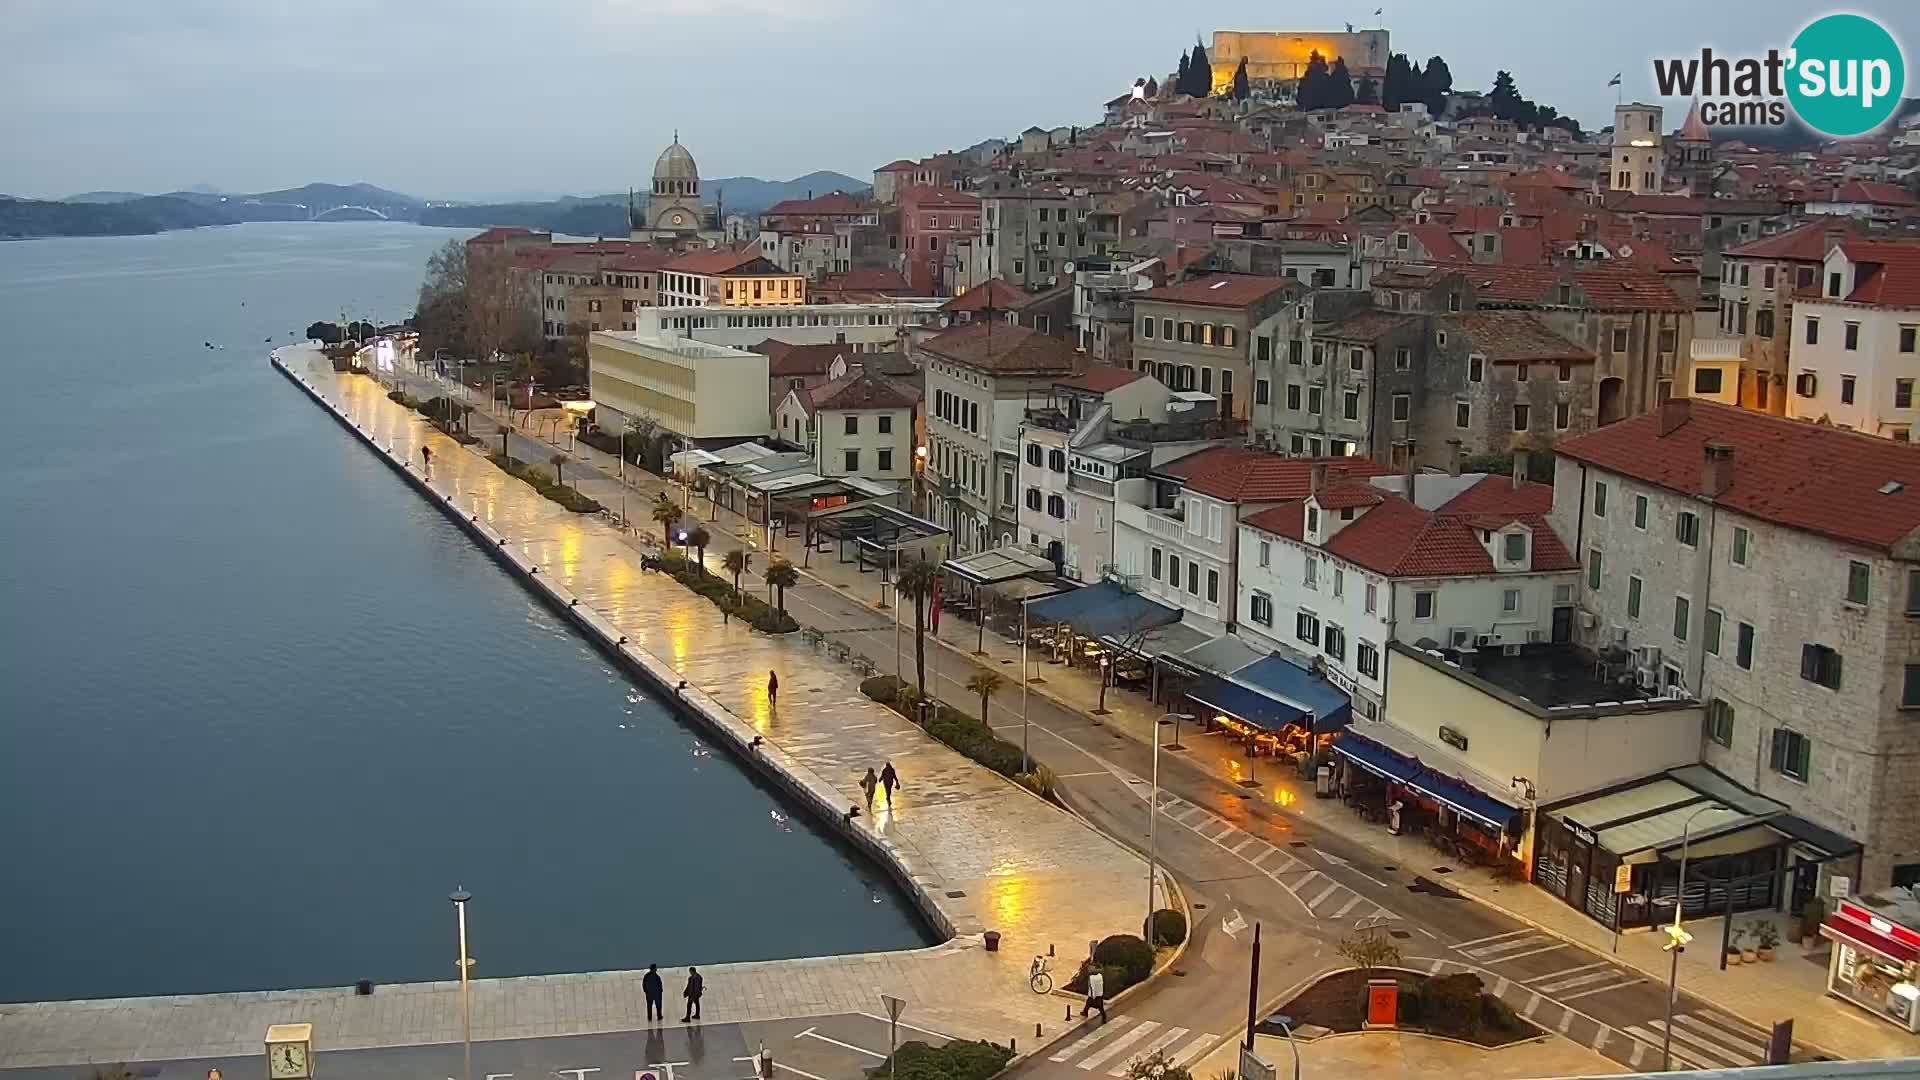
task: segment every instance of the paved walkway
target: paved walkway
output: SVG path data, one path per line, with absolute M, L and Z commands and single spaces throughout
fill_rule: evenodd
M 1807 949 L 1783 942 L 1773 963 L 1718 968 L 1719 918 L 1689 921 L 1697 944 L 1682 956 L 1680 985 L 1764 1028 L 1785 1013 L 1796 1017 L 1795 1040 L 1849 1058 L 1920 1056 L 1920 1039 L 1825 993 L 1827 943 L 1814 940 Z M 1388 865 L 1447 866 L 1446 885 L 1550 934 L 1614 956 L 1611 932 L 1532 884 L 1496 881 L 1487 871 L 1451 862 L 1417 838 L 1389 836 L 1382 827 L 1361 823 L 1339 802 L 1311 798 L 1310 785 L 1291 770 L 1265 759 L 1252 764 L 1229 741 L 1192 739 L 1190 753 L 1167 757 L 1163 764 L 1237 782 L 1252 773 L 1265 797 L 1297 816 L 1368 846 Z M 1029 656 L 1031 691 L 1082 714 L 1095 714 L 1103 702 L 1093 673 L 1047 662 L 1033 649 Z M 929 647 L 929 664 L 946 665 L 984 649 L 978 661 L 1017 679 L 1020 649 L 989 631 L 981 641 L 976 625 L 949 618 L 936 638 L 949 647 L 944 656 Z M 893 615 L 877 606 L 882 593 L 878 574 L 815 552 L 807 560 L 806 576 L 871 609 L 877 621 Z M 1110 688 L 1099 721 L 1117 733 L 1146 746 L 1160 713 L 1142 693 Z M 1618 959 L 1664 984 L 1669 962 L 1658 936 L 1640 931 L 1619 936 Z M 708 557 L 716 564 L 728 543 L 763 544 L 765 534 L 737 515 L 694 500 L 717 540 Z M 580 444 L 568 455 L 605 473 L 586 483 L 589 493 L 619 497 L 618 459 Z M 632 505 L 636 517 L 655 491 L 667 490 L 680 499 L 681 488 L 629 466 L 625 488 L 637 494 Z M 798 539 L 781 537 L 776 543 L 797 562 L 804 557 Z M 909 610 L 903 638 L 910 668 L 912 643 Z M 1737 927 L 1756 916 L 1737 916 Z M 476 416 L 476 425 L 490 425 L 488 418 Z
M 1375 1080 L 1388 1077 L 1472 1076 L 1478 1080 L 1516 1080 L 1524 1077 L 1605 1075 L 1626 1072 L 1624 1067 L 1601 1055 L 1563 1039 L 1537 1040 L 1491 1049 L 1411 1032 L 1384 1031 L 1330 1035 L 1291 1044 L 1280 1036 L 1256 1035 L 1255 1052 L 1281 1076 L 1291 1075 L 1294 1048 L 1298 1050 L 1302 1075 L 1332 1077 L 1363 1076 Z M 1196 1063 L 1191 1071 L 1195 1077 L 1215 1078 L 1225 1071 L 1238 1069 L 1239 1044 L 1230 1044 Z
M 925 737 L 918 728 L 859 694 L 851 674 L 794 638 L 768 638 L 736 623 L 724 626 L 718 609 L 669 578 L 641 572 L 639 543 L 590 516 L 570 514 L 429 427 L 367 378 L 334 374 L 314 352 L 282 352 L 381 445 L 390 445 L 419 469 L 421 445 L 433 448 L 432 482 L 619 628 L 639 648 L 660 658 L 767 740 L 845 806 L 863 801 L 857 782 L 867 766 L 893 760 L 905 783 L 894 802 L 857 825 L 884 835 L 960 936 L 943 945 L 915 951 L 713 966 L 707 974 L 706 1019 L 721 1022 L 879 1010 L 881 992 L 905 998 L 921 1023 L 958 1036 L 1030 1043 L 1037 1024 L 1056 1027 L 1062 1005 L 1028 991 L 1025 970 L 1030 957 L 1053 946 L 1061 956 L 1081 956 L 1087 941 L 1139 926 L 1144 861 L 1084 823 Z M 267 1025 L 311 1021 L 320 1049 L 458 1041 L 461 1029 L 456 982 L 384 986 L 365 998 L 337 989 L 0 1005 L 0 1068 L 255 1053 Z M 478 980 L 472 990 L 476 1039 L 579 1034 L 635 1028 L 643 1016 L 636 971 Z M 764 689 L 769 669 L 780 673 L 781 706 L 771 708 Z M 986 953 L 979 934 L 991 928 L 1004 934 L 1001 952 Z M 777 883 L 769 883 L 768 918 L 779 918 Z

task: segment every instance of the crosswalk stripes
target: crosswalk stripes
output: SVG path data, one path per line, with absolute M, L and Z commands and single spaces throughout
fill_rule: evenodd
M 1130 1065 L 1155 1054 L 1162 1054 L 1176 1067 L 1183 1067 L 1228 1037 L 1218 1034 L 1117 1015 L 1108 1023 L 1097 1026 L 1071 1043 L 1049 1055 L 1048 1060 L 1055 1063 L 1071 1063 L 1075 1068 L 1092 1073 L 1099 1072 L 1108 1077 L 1124 1077 Z
M 1483 963 L 1491 963 L 1533 956 L 1567 948 L 1566 942 L 1529 930 L 1517 930 L 1455 945 L 1456 951 Z
M 1180 825 L 1239 860 L 1255 868 L 1293 895 L 1311 914 L 1320 919 L 1398 919 L 1394 912 L 1369 900 L 1353 888 L 1340 883 L 1294 855 L 1239 830 L 1234 824 L 1216 815 L 1205 808 L 1164 792 L 1160 804 L 1166 819 Z
M 1099 1047 L 1075 1064 L 1078 1069 L 1091 1071 L 1110 1059 L 1125 1052 L 1128 1048 L 1160 1027 L 1159 1021 L 1143 1020 L 1104 1045 Z
M 1693 1067 L 1706 1069 L 1751 1066 L 1765 1063 L 1767 1041 L 1758 1030 L 1742 1023 L 1710 1012 L 1692 1012 L 1676 1015 L 1671 1031 L 1674 1058 Z M 1668 1030 L 1665 1020 L 1655 1018 L 1644 1025 L 1629 1026 L 1623 1030 L 1657 1047 L 1661 1045 Z

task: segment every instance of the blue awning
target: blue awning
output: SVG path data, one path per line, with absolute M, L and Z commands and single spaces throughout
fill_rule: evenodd
M 1457 812 L 1497 830 L 1506 830 L 1519 810 L 1483 793 L 1473 787 L 1425 766 L 1420 761 L 1397 752 L 1350 729 L 1332 744 L 1333 750 L 1372 771 L 1397 781 L 1448 806 Z
M 1181 610 L 1164 606 L 1111 582 L 1103 582 L 1032 601 L 1026 606 L 1029 626 L 1050 623 L 1071 625 L 1078 633 L 1091 638 L 1110 636 L 1124 638 L 1135 635 L 1143 630 L 1176 622 L 1181 618 Z
M 1285 726 L 1304 724 L 1307 718 L 1305 712 L 1297 707 L 1256 690 L 1180 664 L 1171 658 L 1165 658 L 1166 663 L 1180 672 L 1184 679 L 1183 692 L 1191 699 L 1236 719 L 1268 731 L 1276 731 Z
M 1349 695 L 1325 679 L 1276 654 L 1232 673 L 1235 681 L 1256 687 L 1265 693 L 1296 706 L 1313 717 L 1313 730 L 1317 733 L 1330 733 L 1344 728 L 1350 723 L 1352 714 Z

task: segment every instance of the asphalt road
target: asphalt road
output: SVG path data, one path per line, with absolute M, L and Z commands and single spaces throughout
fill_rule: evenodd
M 1381 826 L 1354 819 L 1351 830 L 1333 831 L 1288 812 L 1286 802 L 1300 786 L 1244 788 L 1222 779 L 1217 767 L 1237 751 L 1222 738 L 1188 731 L 1182 737 L 1185 752 L 1162 752 L 1157 853 L 1195 904 L 1196 940 L 1176 974 L 1125 1007 L 1128 1015 L 1066 1057 L 1042 1055 L 1021 1071 L 1034 1073 L 1123 1075 L 1125 1063 L 1144 1049 L 1179 1050 L 1203 1033 L 1225 1039 L 1244 1030 L 1252 923 L 1263 924 L 1262 1007 L 1278 1006 L 1306 970 L 1333 962 L 1338 941 L 1363 927 L 1381 926 L 1397 940 L 1407 967 L 1477 971 L 1492 991 L 1530 1020 L 1637 1070 L 1661 1067 L 1667 988 L 1603 954 L 1565 943 L 1447 889 L 1443 866 L 1394 866 L 1356 839 Z M 1151 749 L 1038 694 L 1028 694 L 1027 734 L 1033 756 L 1057 773 L 1065 800 L 1109 834 L 1145 852 Z M 1767 1032 L 1684 992 L 1676 1000 L 1672 1042 L 1675 1068 L 1715 1068 L 1764 1063 Z M 788 611 L 892 671 L 896 649 L 894 626 L 831 587 L 809 581 L 787 593 Z M 971 712 L 979 699 L 964 689 L 977 661 L 928 639 L 928 676 L 943 701 Z M 989 715 L 999 734 L 1017 743 L 1022 739 L 1018 691 L 996 697 Z M 902 666 L 913 671 L 911 627 L 899 634 Z

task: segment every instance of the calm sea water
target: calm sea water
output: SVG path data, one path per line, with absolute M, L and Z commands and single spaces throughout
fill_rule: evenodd
M 406 315 L 430 250 L 460 233 L 389 223 L 252 225 L 145 237 L 0 243 L 0 887 L 0 1001 L 138 995 L 453 978 L 453 887 L 469 888 L 472 949 L 482 976 L 772 958 L 922 945 L 926 932 L 876 870 L 832 842 L 612 669 L 264 363 L 267 346 L 341 310 L 385 320 Z

